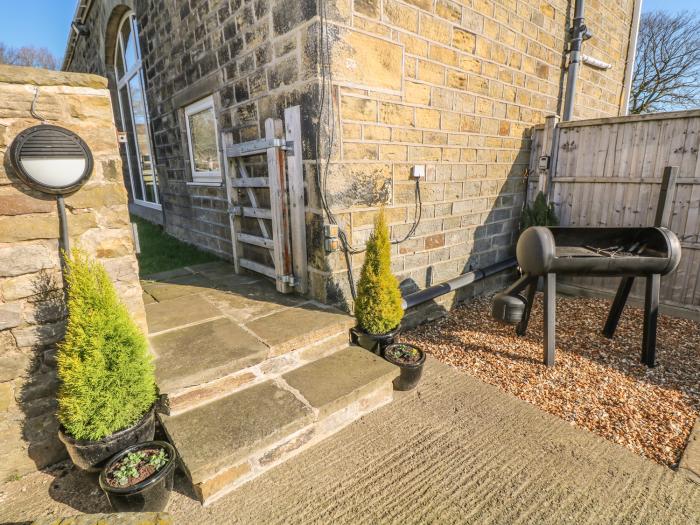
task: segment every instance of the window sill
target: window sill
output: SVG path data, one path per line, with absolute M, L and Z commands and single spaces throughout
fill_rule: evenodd
M 218 187 L 223 187 L 223 181 L 219 180 L 217 181 L 187 181 L 186 184 L 188 186 L 197 186 Z

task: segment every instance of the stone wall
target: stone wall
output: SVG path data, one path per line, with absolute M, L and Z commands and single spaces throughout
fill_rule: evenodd
M 316 15 L 316 0 L 289 1 L 283 0 L 241 1 L 218 0 L 151 2 L 103 0 L 94 4 L 86 20 L 92 29 L 89 37 L 78 39 L 68 70 L 106 74 L 114 85 L 111 63 L 116 27 L 124 13 L 131 9 L 135 12 L 139 28 L 157 170 L 163 207 L 164 227 L 168 233 L 227 258 L 231 257 L 231 240 L 225 190 L 222 184 L 192 184 L 185 131 L 184 106 L 213 94 L 220 130 L 231 130 L 235 141 L 253 140 L 264 136 L 264 120 L 270 117 L 281 118 L 285 107 L 301 104 L 307 142 L 304 152 L 306 158 L 311 158 L 310 146 L 314 133 L 310 117 L 318 110 L 315 106 L 318 80 L 309 20 Z
M 281 117 L 284 106 L 302 104 L 310 294 L 326 302 L 348 304 L 350 297 L 343 254 L 325 254 L 322 235 L 323 213 L 315 182 L 316 158 L 326 158 L 327 143 L 333 140 L 328 171 L 328 202 L 355 247 L 363 248 L 379 205 L 387 206 L 394 239 L 404 237 L 414 219 L 415 185 L 409 174 L 413 164 L 426 165 L 427 177 L 420 183 L 423 200 L 422 220 L 415 237 L 394 247 L 394 272 L 421 287 L 511 255 L 523 200 L 531 128 L 562 109 L 566 39 L 574 4 L 566 0 L 493 1 L 489 0 L 331 0 L 324 1 L 330 68 L 323 76 L 318 45 L 321 23 L 316 0 L 177 0 L 161 2 L 103 0 L 95 3 L 88 17 L 91 36 L 79 39 L 69 69 L 111 74 L 112 33 L 122 14 L 133 7 L 139 24 L 166 230 L 178 237 L 230 258 L 230 234 L 223 187 L 190 185 L 189 163 L 183 128 L 183 105 L 213 93 L 221 128 L 232 129 L 235 141 L 260 138 L 266 117 Z M 587 1 L 586 21 L 595 36 L 584 44 L 584 52 L 613 66 L 608 72 L 582 67 L 577 98 L 576 118 L 616 115 L 619 108 L 634 0 Z M 325 111 L 332 101 L 334 121 L 318 120 L 322 85 L 326 85 Z M 364 255 L 356 254 L 352 259 L 356 277 Z M 317 155 L 315 144 L 318 131 L 322 148 Z
M 55 198 L 28 189 L 17 179 L 8 154 L 10 144 L 19 132 L 40 122 L 30 114 L 32 103 L 36 96 L 35 112 L 47 122 L 75 131 L 86 141 L 94 157 L 94 170 L 88 182 L 79 191 L 65 198 L 72 246 L 82 248 L 102 262 L 114 280 L 120 296 L 142 328 L 146 327 L 137 266 L 133 245 L 110 98 L 105 79 L 92 75 L 65 73 L 0 65 L 0 154 L 3 160 L 0 170 L 0 458 L 0 480 L 44 467 L 63 458 L 65 452 L 56 435 L 57 423 L 54 416 L 57 379 L 55 372 L 55 344 L 63 337 L 65 316 L 58 246 L 59 225 Z
M 427 166 L 427 176 L 420 182 L 423 203 L 422 219 L 414 238 L 393 247 L 393 270 L 421 287 L 503 259 L 512 254 L 524 197 L 532 126 L 543 122 L 545 115 L 560 113 L 566 74 L 561 70 L 566 37 L 574 2 L 546 1 L 354 0 L 341 20 L 329 22 L 333 98 L 336 102 L 336 142 L 332 151 L 328 185 L 329 200 L 342 226 L 351 233 L 352 245 L 363 248 L 379 204 L 386 204 L 394 240 L 405 237 L 414 219 L 415 183 L 409 171 L 416 164 Z M 605 72 L 582 66 L 576 102 L 576 118 L 617 115 L 621 98 L 633 4 L 632 0 L 619 0 L 608 2 L 586 2 L 586 22 L 594 36 L 584 44 L 584 53 L 613 65 Z M 324 273 L 346 291 L 344 257 L 331 257 L 330 270 Z M 356 273 L 363 259 L 362 253 L 352 257 Z

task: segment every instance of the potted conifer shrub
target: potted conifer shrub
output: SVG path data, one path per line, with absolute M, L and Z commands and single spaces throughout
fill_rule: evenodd
M 57 355 L 59 380 L 58 403 L 59 436 L 75 465 L 86 470 L 97 471 L 105 460 L 132 444 L 152 440 L 155 432 L 154 406 L 157 396 L 153 365 L 145 337 L 130 317 L 126 307 L 119 301 L 114 286 L 102 265 L 88 258 L 86 254 L 75 249 L 70 257 L 66 257 L 66 278 L 68 297 L 68 320 L 65 338 L 59 346 Z
M 358 325 L 350 331 L 353 342 L 379 355 L 383 355 L 384 349 L 393 342 L 399 331 L 400 323 L 403 316 L 402 301 L 398 281 L 391 271 L 389 231 L 384 211 L 382 208 L 375 221 L 374 229 L 367 243 L 365 258 L 361 271 L 354 311 Z

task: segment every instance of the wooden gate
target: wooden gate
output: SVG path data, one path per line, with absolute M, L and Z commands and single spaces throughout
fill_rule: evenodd
M 285 110 L 284 120 L 268 118 L 265 123 L 265 139 L 233 144 L 231 133 L 224 133 L 222 142 L 225 155 L 225 176 L 232 237 L 232 249 L 236 272 L 240 272 L 241 268 L 262 274 L 274 279 L 278 292 L 287 293 L 294 291 L 305 293 L 307 289 L 307 271 L 300 108 L 296 106 Z

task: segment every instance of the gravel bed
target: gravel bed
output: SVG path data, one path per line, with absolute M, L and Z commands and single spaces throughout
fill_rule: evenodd
M 676 467 L 696 418 L 700 415 L 700 323 L 661 315 L 658 322 L 657 366 L 650 370 L 640 362 L 643 310 L 626 307 L 614 339 L 609 341 L 601 333 L 610 303 L 599 299 L 557 297 L 556 366 L 549 369 L 542 364 L 542 302 L 539 293 L 533 308 L 527 337 L 516 337 L 514 327 L 496 322 L 490 315 L 491 297 L 483 297 L 457 307 L 444 318 L 406 332 L 400 340 L 420 345 L 430 355 L 564 419 L 572 424 L 589 430 L 638 454 L 664 465 Z

